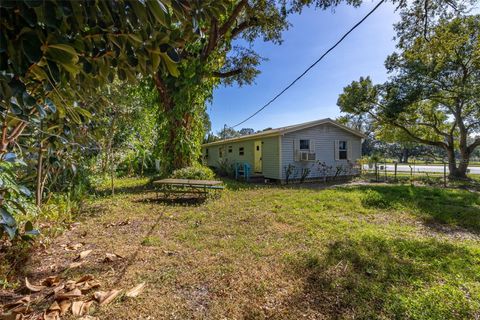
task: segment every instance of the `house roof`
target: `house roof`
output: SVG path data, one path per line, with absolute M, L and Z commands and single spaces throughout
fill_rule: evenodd
M 366 138 L 366 135 L 359 131 L 348 127 L 341 124 L 329 118 L 312 121 L 283 127 L 271 129 L 256 133 L 233 138 L 225 139 L 213 142 L 207 143 L 202 145 L 202 147 L 205 147 L 226 144 L 227 143 L 245 141 L 266 137 L 282 135 L 288 133 L 309 128 L 312 127 L 323 124 L 330 124 L 349 132 L 362 138 Z

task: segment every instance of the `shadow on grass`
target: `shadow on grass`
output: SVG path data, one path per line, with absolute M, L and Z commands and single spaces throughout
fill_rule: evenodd
M 176 197 L 172 198 L 160 197 L 153 196 L 153 197 L 144 198 L 136 200 L 133 200 L 133 202 L 142 203 L 155 203 L 170 206 L 199 206 L 205 203 L 209 198 L 197 197 Z
M 114 189 L 114 193 L 115 195 L 120 194 L 139 194 L 149 190 L 153 188 L 151 182 L 147 183 L 129 186 L 115 187 Z M 95 194 L 98 196 L 103 197 L 111 196 L 112 194 L 112 190 L 108 188 L 103 188 L 95 190 Z
M 461 190 L 444 189 L 425 187 L 401 186 L 373 186 L 358 186 L 350 189 L 363 190 L 362 204 L 366 207 L 385 209 L 391 208 L 398 209 L 410 209 L 421 218 L 425 220 L 427 226 L 434 227 L 438 223 L 455 227 L 461 227 L 475 233 L 480 233 L 480 196 L 478 193 Z
M 431 240 L 426 241 L 399 239 L 387 239 L 368 235 L 359 239 L 346 239 L 333 242 L 328 248 L 326 254 L 307 253 L 293 259 L 293 271 L 303 279 L 303 287 L 299 293 L 291 297 L 288 303 L 303 309 L 312 309 L 330 318 L 352 318 L 365 319 L 388 318 L 402 319 L 406 318 L 429 319 L 472 319 L 479 313 L 480 297 L 474 284 L 479 280 L 479 254 L 462 247 Z
M 226 188 L 226 189 L 234 191 L 247 190 L 251 190 L 265 188 L 271 187 L 271 185 L 253 183 L 231 179 L 232 178 L 226 178 L 224 177 L 220 179 L 224 184 Z

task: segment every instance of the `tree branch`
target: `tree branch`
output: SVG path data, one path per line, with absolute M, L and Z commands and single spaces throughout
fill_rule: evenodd
M 234 9 L 232 13 L 225 23 L 220 27 L 219 32 L 220 37 L 224 36 L 232 26 L 241 12 L 244 7 L 248 4 L 247 0 L 241 0 Z
M 210 54 L 214 49 L 217 44 L 218 38 L 219 38 L 218 25 L 218 21 L 216 18 L 212 18 L 211 21 L 209 35 L 208 41 L 202 52 L 202 59 L 205 60 Z
M 421 122 L 418 123 L 418 125 L 420 125 L 432 128 L 437 134 L 447 137 L 449 137 L 449 134 L 446 133 L 441 131 L 438 127 L 432 124 Z
M 213 77 L 222 78 L 226 78 L 237 75 L 243 72 L 243 69 L 239 68 L 226 72 L 213 72 L 212 75 Z
M 469 154 L 471 154 L 475 149 L 476 148 L 480 146 L 480 138 L 476 138 L 474 142 L 469 146 L 468 147 L 467 149 Z
M 250 20 L 244 21 L 234 28 L 231 33 L 231 37 L 234 38 L 239 34 L 245 30 L 253 26 L 255 26 L 255 22 L 258 20 L 255 18 L 251 18 Z
M 444 148 L 448 147 L 448 145 L 446 143 L 438 141 L 433 141 L 420 138 L 415 135 L 409 130 L 405 127 L 395 122 L 390 123 L 402 130 L 409 136 L 414 140 L 421 143 L 429 145 L 436 146 Z

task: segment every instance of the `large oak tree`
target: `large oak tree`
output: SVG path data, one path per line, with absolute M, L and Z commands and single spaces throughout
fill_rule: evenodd
M 381 130 L 398 130 L 413 141 L 441 148 L 447 153 L 451 178 L 465 178 L 470 157 L 476 148 L 480 146 L 480 71 L 480 15 L 474 15 L 441 21 L 428 36 L 420 35 L 406 48 L 400 53 L 391 54 L 386 61 L 386 66 L 392 75 L 387 83 L 376 85 L 367 77 L 351 83 L 339 97 L 338 104 L 343 112 L 355 114 L 369 114 Z

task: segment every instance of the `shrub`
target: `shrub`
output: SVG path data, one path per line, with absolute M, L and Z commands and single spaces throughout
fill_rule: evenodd
M 235 171 L 234 164 L 229 161 L 229 160 L 225 158 L 226 159 L 220 159 L 218 162 L 217 173 L 221 176 L 228 177 L 232 177 L 235 175 Z
M 363 206 L 366 207 L 385 209 L 390 207 L 389 201 L 384 198 L 380 193 L 374 190 L 367 190 L 363 196 L 361 201 Z
M 192 166 L 180 169 L 175 170 L 170 177 L 172 178 L 183 179 L 207 180 L 211 180 L 215 177 L 214 172 L 209 168 L 204 166 L 198 165 L 194 165 L 196 166 Z

